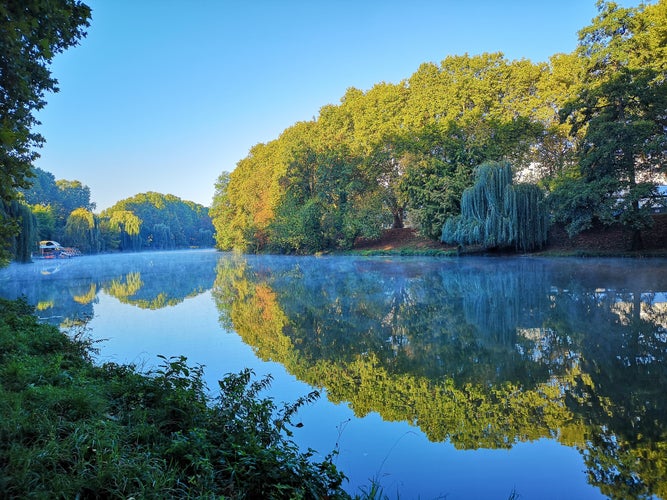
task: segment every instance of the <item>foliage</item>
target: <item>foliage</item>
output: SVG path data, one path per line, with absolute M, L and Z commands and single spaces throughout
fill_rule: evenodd
M 68 244 L 77 248 L 84 253 L 98 253 L 101 248 L 99 229 L 97 225 L 97 221 L 93 213 L 83 208 L 77 208 L 70 213 L 65 228 L 65 232 Z
M 5 240 L 0 242 L 4 244 L 5 248 L 0 248 L 0 268 L 4 261 L 3 254 L 7 256 L 12 256 L 15 261 L 24 263 L 30 262 L 36 239 L 38 228 L 38 223 L 29 206 L 23 202 L 18 200 L 13 200 L 8 203 L 0 202 L 0 218 L 5 217 L 15 225 L 18 229 L 14 235 Z
M 307 253 L 348 248 L 358 236 L 380 234 L 383 229 L 408 225 L 437 240 L 447 219 L 460 214 L 462 192 L 474 184 L 474 167 L 488 161 L 510 161 L 519 179 L 554 191 L 551 208 L 556 219 L 565 223 L 571 235 L 597 221 L 618 222 L 636 231 L 635 244 L 641 243 L 638 230 L 648 225 L 657 174 L 665 173 L 667 87 L 665 30 L 667 1 L 634 8 L 621 8 L 610 2 L 599 1 L 600 15 L 580 32 L 580 47 L 572 54 L 556 54 L 546 63 L 508 60 L 500 53 L 446 57 L 440 64 L 424 63 L 411 76 L 396 84 L 380 83 L 365 91 L 349 88 L 338 105 L 324 105 L 314 120 L 293 125 L 270 143 L 256 145 L 231 173 L 222 175 L 214 199 L 213 219 L 219 236 L 218 249 Z M 537 189 L 519 188 L 526 195 L 537 196 Z
M 95 208 L 95 203 L 90 201 L 90 188 L 79 181 L 58 180 L 50 173 L 34 167 L 31 171 L 33 178 L 31 187 L 19 189 L 19 197 L 31 213 L 34 220 L 34 231 L 26 236 L 31 251 L 35 251 L 38 240 L 58 240 L 68 246 L 74 246 L 87 253 L 96 253 L 103 249 L 104 245 L 99 230 L 99 220 L 92 212 Z M 15 260 L 19 260 L 15 255 Z
M 579 150 L 579 175 L 573 181 L 565 180 L 556 200 L 560 218 L 567 221 L 569 233 L 574 233 L 589 226 L 594 218 L 607 225 L 617 221 L 634 231 L 633 250 L 641 247 L 641 230 L 650 224 L 649 212 L 657 174 L 664 174 L 667 160 L 667 114 L 667 81 L 665 77 L 665 31 L 667 27 L 667 2 L 663 0 L 654 5 L 643 5 L 637 8 L 622 8 L 612 2 L 600 2 L 598 15 L 590 26 L 581 30 L 578 55 L 584 62 L 583 88 L 579 94 L 561 109 L 561 118 L 570 122 L 574 133 L 581 131 Z M 580 201 L 583 197 L 588 200 L 587 214 L 582 218 Z M 615 217 L 608 217 L 610 211 L 615 211 Z
M 212 215 L 218 234 L 217 248 L 250 251 L 270 250 L 283 252 L 306 253 L 349 248 L 358 236 L 373 237 L 389 227 L 415 226 L 425 235 L 437 240 L 446 217 L 459 214 L 461 193 L 473 183 L 473 168 L 484 161 L 510 159 L 522 169 L 540 156 L 556 163 L 560 157 L 553 151 L 564 144 L 567 125 L 559 125 L 557 110 L 572 93 L 575 77 L 566 78 L 573 61 L 556 57 L 552 65 L 506 60 L 502 54 L 485 54 L 478 56 L 449 56 L 440 65 L 424 64 L 409 78 L 397 84 L 380 83 L 365 92 L 351 88 L 344 94 L 339 105 L 324 106 L 315 120 L 295 124 L 270 143 L 255 145 L 230 174 L 221 174 L 214 197 Z M 550 165 L 550 171 L 557 171 L 559 165 Z
M 250 371 L 225 376 L 220 382 L 220 396 L 210 400 L 202 378 L 202 367 L 189 367 L 184 357 L 161 357 L 161 365 L 147 375 L 141 374 L 132 366 L 121 366 L 111 363 L 95 367 L 90 358 L 92 345 L 83 332 L 72 340 L 52 326 L 38 324 L 25 301 L 10 302 L 2 300 L 0 304 L 0 427 L 0 491 L 12 498 L 31 496 L 98 498 L 166 498 L 220 497 L 231 498 L 347 498 L 340 485 L 345 476 L 334 467 L 331 454 L 321 462 L 313 462 L 314 451 L 301 452 L 290 439 L 296 410 L 318 398 L 313 392 L 291 404 L 279 405 L 261 395 L 269 387 L 270 378 L 254 382 Z
M 32 205 L 31 208 L 32 212 L 36 219 L 37 223 L 37 241 L 48 240 L 56 240 L 55 234 L 56 228 L 54 210 L 50 204 L 44 205 L 39 204 L 37 205 Z
M 16 198 L 17 189 L 29 187 L 31 174 L 31 164 L 37 156 L 36 150 L 44 141 L 43 137 L 33 130 L 39 123 L 33 114 L 45 106 L 44 93 L 57 91 L 57 80 L 51 76 L 49 66 L 55 55 L 76 44 L 83 37 L 91 15 L 89 7 L 77 0 L 27 0 L 4 2 L 0 5 L 0 17 L 4 26 L 0 33 L 0 86 L 0 202 L 7 203 Z M 6 211 L 1 211 L 0 216 L 0 242 L 16 235 L 17 226 L 10 223 Z M 4 252 L 0 258 L 7 258 Z
M 487 248 L 512 248 L 524 252 L 541 248 L 547 241 L 548 218 L 542 192 L 538 186 L 527 184 L 513 184 L 513 174 L 509 163 L 486 162 L 477 168 L 475 184 L 464 191 L 461 200 L 461 215 L 447 220 L 442 229 L 442 241 L 450 244 L 467 245 L 481 245 Z
M 120 201 L 100 214 L 100 218 L 109 221 L 108 230 L 116 232 L 120 250 L 161 249 L 213 246 L 213 227 L 207 208 L 193 202 L 185 201 L 173 195 L 166 195 L 148 191 Z

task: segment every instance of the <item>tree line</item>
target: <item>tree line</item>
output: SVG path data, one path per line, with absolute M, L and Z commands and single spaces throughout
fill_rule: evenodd
M 337 105 L 325 105 L 314 120 L 295 123 L 273 141 L 255 145 L 231 173 L 223 172 L 218 179 L 211 211 L 218 249 L 304 253 L 350 248 L 358 237 L 374 238 L 388 227 L 414 226 L 425 236 L 458 244 L 477 244 L 531 250 L 546 242 L 544 219 L 562 223 L 572 236 L 597 224 L 622 224 L 635 232 L 634 245 L 641 246 L 641 230 L 651 224 L 650 210 L 657 201 L 656 185 L 666 170 L 667 90 L 666 59 L 667 0 L 656 3 L 627 9 L 610 2 L 598 2 L 599 12 L 592 24 L 580 31 L 578 48 L 570 54 L 556 54 L 544 63 L 508 59 L 501 53 L 449 56 L 439 64 L 424 63 L 410 77 L 398 83 L 378 83 L 366 92 L 350 87 Z M 511 180 L 499 187 L 506 195 L 494 198 L 493 191 L 476 189 L 491 214 L 504 210 L 506 220 L 464 216 L 465 191 L 474 187 L 482 164 L 493 180 L 503 177 L 487 171 L 511 167 Z M 491 234 L 478 231 L 483 225 L 501 232 Z
M 544 230 L 534 219 L 546 214 L 574 235 L 597 224 L 608 225 L 619 223 L 633 231 L 633 247 L 641 247 L 641 230 L 653 223 L 649 212 L 658 201 L 656 185 L 665 173 L 667 150 L 667 40 L 667 0 L 626 8 L 602 0 L 598 2 L 599 14 L 579 34 L 579 46 L 570 54 L 554 54 L 547 63 L 507 59 L 502 53 L 448 56 L 440 64 L 424 63 L 410 77 L 398 83 L 378 83 L 367 91 L 350 88 L 336 105 L 324 105 L 315 119 L 294 124 L 273 141 L 255 145 L 231 173 L 223 172 L 217 180 L 212 212 L 217 248 L 301 253 L 350 248 L 358 237 L 375 238 L 387 227 L 415 226 L 425 236 L 459 244 L 476 243 L 529 249 L 542 245 L 542 234 L 525 236 L 525 230 Z M 90 22 L 90 8 L 78 0 L 28 0 L 0 6 L 0 14 L 7 29 L 0 30 L 0 117 L 0 260 L 23 259 L 41 213 L 33 214 L 19 197 L 35 181 L 32 164 L 44 139 L 33 130 L 38 123 L 33 113 L 45 105 L 45 94 L 58 88 L 48 68 L 54 56 L 79 42 Z M 486 200 L 491 211 L 501 207 L 492 203 L 513 203 L 517 209 L 505 212 L 513 221 L 489 220 L 484 217 L 464 217 L 448 223 L 456 231 L 442 231 L 449 218 L 462 216 L 464 191 L 473 188 L 482 164 L 512 167 L 512 188 L 501 187 L 508 196 L 521 198 L 520 203 L 499 198 Z M 181 238 L 153 220 L 141 231 L 130 215 L 118 215 L 110 224 L 122 231 L 117 246 L 140 248 Z M 70 229 L 91 230 L 91 214 L 80 212 Z M 481 235 L 480 225 L 516 229 L 504 235 Z M 91 234 L 87 243 L 92 250 L 101 243 Z M 537 185 L 544 199 L 531 189 L 524 184 Z M 522 226 L 522 242 L 512 236 Z M 41 12 L 39 22 L 34 22 L 35 12 Z
M 213 227 L 206 207 L 174 196 L 151 192 L 139 194 L 121 201 L 98 214 L 94 213 L 96 206 L 90 199 L 90 188 L 79 181 L 56 180 L 53 174 L 35 167 L 33 184 L 29 189 L 22 189 L 14 205 L 22 208 L 20 223 L 22 228 L 20 244 L 15 244 L 14 259 L 28 262 L 38 240 L 56 240 L 66 246 L 75 247 L 85 253 L 97 253 L 105 251 L 135 251 L 147 249 L 159 250 L 192 247 L 213 247 Z
M 3 2 L 0 6 L 0 123 L 0 266 L 10 260 L 29 261 L 40 240 L 56 240 L 67 246 L 74 246 L 87 253 L 118 250 L 162 249 L 213 245 L 213 229 L 207 208 L 171 195 L 147 193 L 123 200 L 100 214 L 94 214 L 95 205 L 90 198 L 90 189 L 79 181 L 56 180 L 52 174 L 34 167 L 33 162 L 39 156 L 36 151 L 45 139 L 33 129 L 40 124 L 33 114 L 46 105 L 45 94 L 58 91 L 58 82 L 51 74 L 49 67 L 55 55 L 77 44 L 85 35 L 91 16 L 91 9 L 79 0 L 25 0 L 21 2 Z

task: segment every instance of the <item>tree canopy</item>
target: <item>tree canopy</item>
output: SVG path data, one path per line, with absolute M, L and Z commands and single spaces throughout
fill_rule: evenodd
M 0 7 L 0 202 L 6 205 L 16 198 L 17 188 L 29 188 L 32 163 L 37 156 L 36 150 L 45 139 L 33 129 L 39 124 L 33 113 L 46 105 L 45 93 L 58 91 L 57 80 L 52 77 L 49 67 L 55 55 L 77 44 L 84 35 L 91 16 L 90 8 L 78 0 L 15 0 L 3 2 Z M 19 226 L 6 206 L 0 212 L 0 241 L 2 245 L 0 257 L 7 259 L 6 247 L 19 230 Z
M 555 220 L 566 223 L 571 235 L 588 227 L 596 220 L 640 229 L 649 223 L 647 199 L 665 170 L 665 136 L 666 0 L 624 9 L 611 2 L 598 2 L 600 14 L 580 33 L 580 47 L 571 54 L 554 54 L 547 63 L 508 59 L 501 53 L 449 56 L 439 64 L 423 63 L 416 72 L 398 83 L 381 82 L 366 91 L 350 87 L 337 105 L 325 105 L 313 120 L 292 125 L 273 141 L 254 146 L 231 173 L 221 174 L 212 209 L 218 247 L 302 253 L 349 248 L 359 236 L 372 237 L 388 227 L 414 226 L 424 235 L 438 240 L 446 220 L 461 213 L 462 193 L 474 184 L 476 167 L 488 161 L 510 161 L 519 179 L 545 188 Z
M 583 62 L 582 91 L 561 109 L 561 117 L 572 125 L 573 133 L 579 140 L 578 163 L 572 174 L 561 181 L 555 191 L 554 201 L 559 219 L 566 223 L 571 234 L 591 226 L 595 219 L 607 224 L 619 221 L 635 231 L 633 247 L 641 247 L 640 230 L 652 223 L 649 214 L 653 204 L 656 175 L 667 173 L 667 42 L 667 2 L 662 0 L 655 4 L 634 8 L 622 8 L 613 2 L 599 3 L 599 13 L 592 25 L 581 30 L 577 54 Z
M 422 234 L 437 239 L 446 218 L 459 213 L 461 192 L 472 184 L 474 167 L 485 161 L 511 158 L 520 169 L 531 165 L 539 145 L 557 141 L 562 134 L 553 102 L 562 103 L 570 97 L 568 85 L 555 86 L 549 83 L 553 71 L 549 64 L 507 60 L 501 53 L 476 56 L 449 56 L 440 65 L 424 64 L 409 78 L 397 84 L 381 83 L 365 92 L 351 87 L 338 104 L 324 106 L 315 120 L 295 124 L 273 141 L 255 146 L 230 174 L 224 173 L 219 181 L 212 212 L 217 231 L 219 247 L 306 253 L 328 249 L 348 249 L 358 237 L 374 237 L 387 227 L 401 227 L 407 223 L 419 228 Z
M 100 217 L 107 225 L 109 231 L 116 233 L 116 245 L 122 250 L 159 249 L 157 250 L 193 247 L 209 247 L 213 245 L 213 227 L 206 207 L 189 201 L 185 201 L 173 195 L 147 192 L 119 201 L 113 206 L 101 212 Z

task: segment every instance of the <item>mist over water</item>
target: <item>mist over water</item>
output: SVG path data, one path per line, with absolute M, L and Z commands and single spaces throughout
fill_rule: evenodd
M 350 477 L 350 492 L 378 478 L 390 497 L 413 498 L 507 498 L 513 490 L 525 498 L 667 497 L 667 364 L 667 261 L 661 260 L 500 258 L 392 258 L 244 256 L 205 250 L 111 255 L 11 266 L 0 271 L 0 295 L 7 298 L 26 297 L 43 320 L 60 326 L 75 318 L 88 318 L 92 336 L 102 341 L 98 360 L 154 366 L 158 355 L 187 355 L 190 364 L 204 364 L 208 387 L 214 390 L 221 375 L 248 367 L 261 376 L 269 373 L 275 378 L 269 393 L 278 401 L 293 401 L 316 387 L 324 397 L 299 413 L 304 427 L 295 430 L 295 441 L 325 454 L 338 446 L 337 465 Z

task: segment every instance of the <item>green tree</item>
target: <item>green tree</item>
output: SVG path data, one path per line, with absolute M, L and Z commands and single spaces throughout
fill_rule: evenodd
M 8 208 L 6 215 L 18 225 L 18 230 L 14 236 L 8 240 L 8 254 L 13 260 L 23 263 L 31 262 L 32 253 L 35 248 L 37 240 L 37 221 L 30 208 L 26 203 L 20 200 L 14 200 L 5 206 Z M 0 216 L 2 212 L 0 209 Z M 0 264 L 2 260 L 0 257 Z
M 78 0 L 10 0 L 0 4 L 0 121 L 0 202 L 8 203 L 17 196 L 17 189 L 30 187 L 31 165 L 38 154 L 34 150 L 42 145 L 44 138 L 33 130 L 39 124 L 33 113 L 45 106 L 45 93 L 58 91 L 57 80 L 52 77 L 49 67 L 55 55 L 76 44 L 83 37 L 91 15 L 90 8 Z M 1 210 L 0 215 L 0 242 L 16 234 L 19 227 L 8 220 L 7 210 Z
M 490 248 L 514 248 L 521 251 L 530 251 L 541 248 L 547 241 L 548 218 L 542 192 L 539 187 L 529 184 L 513 184 L 512 170 L 509 163 L 486 162 L 476 169 L 476 180 L 474 185 L 464 191 L 461 201 L 461 215 L 447 220 L 442 230 L 442 241 L 451 244 L 466 245 L 475 244 Z
M 101 245 L 99 233 L 96 218 L 92 212 L 82 207 L 72 211 L 67 220 L 65 228 L 66 242 L 69 245 L 77 248 L 85 253 L 96 253 L 100 251 Z
M 55 230 L 55 217 L 54 212 L 50 204 L 47 205 L 38 204 L 30 206 L 37 223 L 37 238 L 39 241 L 44 240 L 51 240 L 55 238 L 54 234 Z
M 229 222 L 232 216 L 232 208 L 227 191 L 230 180 L 230 174 L 227 172 L 222 172 L 216 181 L 215 190 L 211 207 L 210 213 L 215 230 L 215 239 L 217 248 L 223 250 L 231 249 L 234 245 L 234 239 L 231 233 L 231 228 Z
M 20 190 L 26 202 L 31 205 L 43 205 L 54 204 L 60 200 L 60 192 L 54 175 L 51 173 L 36 167 L 32 169 L 32 178 L 29 188 L 24 188 Z
M 579 152 L 579 169 L 570 181 L 564 180 L 554 195 L 555 206 L 570 208 L 557 214 L 566 223 L 571 234 L 591 226 L 595 220 L 608 224 L 619 222 L 633 231 L 632 249 L 642 248 L 641 230 L 653 222 L 649 215 L 657 174 L 666 172 L 667 156 L 667 90 L 665 48 L 667 44 L 667 2 L 663 0 L 654 5 L 631 8 L 621 8 L 613 2 L 598 2 L 599 14 L 590 26 L 581 30 L 578 54 L 585 62 L 584 87 L 579 96 L 562 109 L 562 118 L 570 121 L 574 132 L 583 131 Z M 586 198 L 577 200 L 581 191 L 591 193 Z
M 474 167 L 486 161 L 510 160 L 520 169 L 528 167 L 534 160 L 535 147 L 549 137 L 547 125 L 553 118 L 552 102 L 542 99 L 545 77 L 549 68 L 544 64 L 534 65 L 527 61 L 507 61 L 501 53 L 476 56 L 449 56 L 440 65 L 424 64 L 408 79 L 409 93 L 405 112 L 408 129 L 402 134 L 404 154 L 402 158 L 404 174 L 400 180 L 400 189 L 406 200 L 410 216 L 423 234 L 437 240 L 447 217 L 461 213 L 459 204 L 463 190 L 472 185 Z
M 53 174 L 37 168 L 32 169 L 34 176 L 32 184 L 29 188 L 21 190 L 21 195 L 26 202 L 32 206 L 33 210 L 38 218 L 40 239 L 55 239 L 60 240 L 67 238 L 66 227 L 68 218 L 74 210 L 81 208 L 92 212 L 95 208 L 95 204 L 90 199 L 90 188 L 77 180 L 70 181 L 62 179 L 56 180 Z
M 140 246 L 139 235 L 142 224 L 142 220 L 129 210 L 115 210 L 109 218 L 109 227 L 119 233 L 119 248 L 122 250 L 139 250 Z
M 194 246 L 204 246 L 209 247 L 213 245 L 213 226 L 207 208 L 195 203 L 183 200 L 173 195 L 150 192 L 146 192 L 120 201 L 108 209 L 102 212 L 101 217 L 109 219 L 113 225 L 119 227 L 113 220 L 125 221 L 129 220 L 125 212 L 130 213 L 140 221 L 138 232 L 131 235 L 137 239 L 132 244 L 136 249 L 145 248 L 182 248 Z
M 56 185 L 59 191 L 60 203 L 65 210 L 69 210 L 71 211 L 77 208 L 83 208 L 89 210 L 95 210 L 95 203 L 90 201 L 90 188 L 77 180 L 71 181 L 63 179 L 56 180 Z

